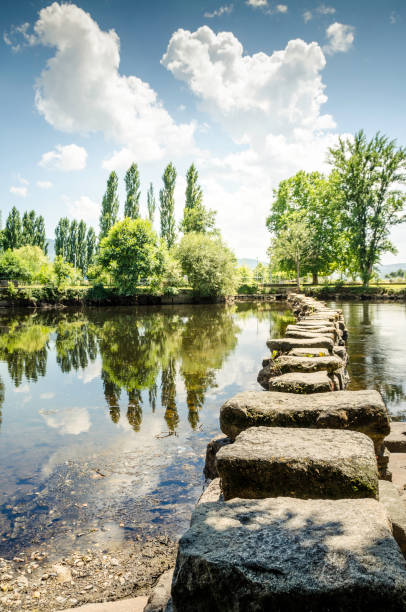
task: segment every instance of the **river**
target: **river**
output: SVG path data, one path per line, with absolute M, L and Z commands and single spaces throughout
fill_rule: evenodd
M 0 317 L 0 397 L 2 421 L 0 435 L 0 556 L 9 557 L 37 546 L 48 548 L 49 554 L 61 555 L 74 549 L 102 547 L 161 533 L 177 538 L 187 527 L 191 511 L 202 488 L 203 457 L 208 440 L 218 433 L 218 416 L 221 403 L 239 391 L 260 388 L 255 379 L 266 352 L 265 339 L 280 336 L 293 317 L 284 305 L 255 302 L 231 305 L 93 309 L 82 311 L 1 312 Z M 351 388 L 378 388 L 383 394 L 391 413 L 398 419 L 406 414 L 405 356 L 406 312 L 405 304 L 342 304 L 349 331 Z

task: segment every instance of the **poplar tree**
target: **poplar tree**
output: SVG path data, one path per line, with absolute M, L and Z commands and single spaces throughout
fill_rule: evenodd
M 107 235 L 112 226 L 116 223 L 117 219 L 119 204 L 117 191 L 118 187 L 118 180 L 117 175 L 113 170 L 108 178 L 106 191 L 103 197 L 102 204 L 102 208 L 100 218 L 100 233 L 99 238 L 102 239 Z
M 23 215 L 22 222 L 22 245 L 33 245 L 35 237 L 35 224 L 36 218 L 34 209 L 30 211 L 25 211 Z
M 140 215 L 139 205 L 140 195 L 140 183 L 138 167 L 136 163 L 133 163 L 127 171 L 125 175 L 126 195 L 127 193 L 124 212 L 124 216 L 134 219 L 138 218 Z
M 15 205 L 10 212 L 7 218 L 3 236 L 4 245 L 4 249 L 12 249 L 19 248 L 22 244 L 22 227 L 20 214 Z
M 180 225 L 180 229 L 184 234 L 191 232 L 205 233 L 210 229 L 214 229 L 216 211 L 208 210 L 203 206 L 203 194 L 201 186 L 198 183 L 198 172 L 193 163 L 189 168 L 186 175 L 186 190 L 185 194 L 186 198 L 183 219 Z
M 86 238 L 86 259 L 87 263 L 86 272 L 88 268 L 93 262 L 96 253 L 96 249 L 97 239 L 96 234 L 93 228 L 89 227 Z
M 82 272 L 84 274 L 87 268 L 87 255 L 86 232 L 86 223 L 82 220 L 78 223 L 77 236 L 77 241 L 76 258 L 77 266 Z
M 203 199 L 203 195 L 201 187 L 198 183 L 198 172 L 193 163 L 189 168 L 187 172 L 186 177 L 187 184 L 185 193 L 186 197 L 185 207 L 190 209 L 195 208 L 202 205 Z
M 68 254 L 67 261 L 77 267 L 78 261 L 77 263 L 78 243 L 78 222 L 75 220 L 73 220 L 70 225 L 69 231 L 68 248 Z
M 149 219 L 153 224 L 156 207 L 156 201 L 152 182 L 151 181 L 147 194 L 147 199 L 148 217 Z
M 171 161 L 165 169 L 162 179 L 165 186 L 159 192 L 160 204 L 160 215 L 161 235 L 166 241 L 168 248 L 171 248 L 175 242 L 176 236 L 174 210 L 174 193 L 176 178 L 176 170 Z
M 69 219 L 66 217 L 59 219 L 58 223 L 55 230 L 55 243 L 54 247 L 56 256 L 62 256 L 66 261 L 68 257 L 69 233 L 70 226 Z
M 36 217 L 34 225 L 34 240 L 32 244 L 41 248 L 46 255 L 48 251 L 48 243 L 46 238 L 45 223 L 44 218 L 41 214 L 40 216 Z

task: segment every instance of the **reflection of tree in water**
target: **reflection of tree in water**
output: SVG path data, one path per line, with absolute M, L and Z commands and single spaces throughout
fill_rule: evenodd
M 0 377 L 0 427 L 2 423 L 2 410 L 5 397 L 5 388 L 3 380 Z
M 96 359 L 98 350 L 96 329 L 88 320 L 81 315 L 77 320 L 64 320 L 58 324 L 57 329 L 56 345 L 57 355 L 57 362 L 60 366 L 62 372 L 70 372 L 72 369 L 77 370 L 80 368 L 85 369 L 90 363 Z
M 110 380 L 108 376 L 103 369 L 101 376 L 103 383 L 104 395 L 109 408 L 110 415 L 113 422 L 117 424 L 120 418 L 120 410 L 119 401 L 121 393 L 120 387 Z
M 11 321 L 7 319 L 7 325 L 1 325 L 0 342 L 0 359 L 7 362 L 9 374 L 16 387 L 20 386 L 24 376 L 29 381 L 37 381 L 40 376 L 45 376 L 46 372 L 47 356 L 47 352 L 49 344 L 49 338 L 53 328 L 42 324 L 39 318 L 35 315 L 18 316 Z
M 152 412 L 155 413 L 156 408 L 157 394 L 158 388 L 156 382 L 149 388 L 148 393 L 148 397 L 149 403 L 152 409 Z
M 141 426 L 142 418 L 142 402 L 141 391 L 138 389 L 134 389 L 128 392 L 128 400 L 127 419 L 134 431 L 139 431 Z
M 161 405 L 166 408 L 164 417 L 170 431 L 174 431 L 179 421 L 176 403 L 176 365 L 175 358 L 171 357 L 167 365 L 167 366 L 162 369 L 161 382 Z

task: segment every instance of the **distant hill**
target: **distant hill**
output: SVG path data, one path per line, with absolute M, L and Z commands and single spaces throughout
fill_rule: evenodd
M 395 272 L 400 269 L 405 270 L 406 270 L 406 263 L 394 263 L 396 264 L 378 265 L 377 267 L 379 271 L 380 275 L 383 279 L 386 275 L 392 272 Z

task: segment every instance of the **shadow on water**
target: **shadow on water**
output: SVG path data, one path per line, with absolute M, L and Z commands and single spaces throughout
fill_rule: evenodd
M 0 475 L 0 555 L 14 554 L 20 548 L 47 541 L 60 549 L 134 537 L 134 533 L 151 533 L 157 528 L 176 534 L 184 530 L 202 485 L 202 463 L 207 441 L 218 432 L 218 413 L 221 403 L 232 394 L 247 388 L 257 388 L 256 375 L 269 333 L 280 335 L 292 317 L 283 306 L 263 303 L 244 303 L 232 305 L 97 309 L 82 311 L 0 313 L 0 399 L 4 416 L 0 438 L 0 459 L 3 469 Z

